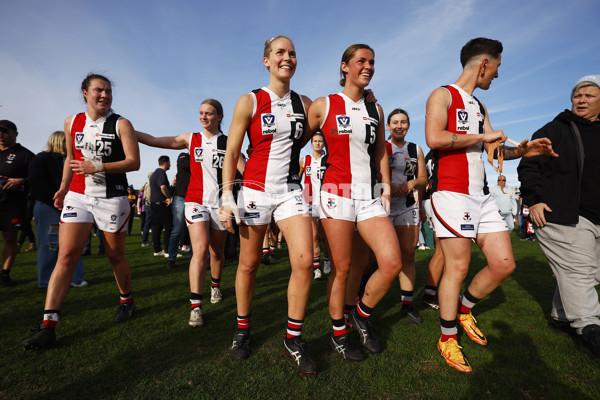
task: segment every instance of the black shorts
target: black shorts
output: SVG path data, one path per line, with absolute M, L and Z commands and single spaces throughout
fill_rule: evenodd
M 0 231 L 14 232 L 21 230 L 22 226 L 24 222 L 26 213 L 26 209 L 0 209 Z

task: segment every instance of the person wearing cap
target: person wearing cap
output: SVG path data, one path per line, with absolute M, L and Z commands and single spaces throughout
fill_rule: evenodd
M 524 203 L 529 204 L 530 217 L 535 226 L 535 233 L 557 281 L 551 312 L 550 328 L 558 333 L 575 336 L 578 340 L 580 350 L 594 358 L 600 358 L 600 305 L 595 287 L 600 281 L 600 271 L 598 261 L 600 250 L 600 183 L 597 176 L 600 171 L 600 159 L 595 153 L 600 146 L 600 75 L 588 75 L 578 80 L 571 93 L 572 108 L 562 112 L 550 122 L 534 133 L 533 138 L 549 138 L 560 157 L 554 158 L 545 155 L 521 160 L 518 169 Z
M 10 271 L 18 252 L 17 234 L 25 220 L 27 200 L 27 180 L 30 161 L 35 157 L 33 153 L 16 142 L 18 134 L 16 125 L 8 120 L 0 120 L 0 229 L 3 243 L 2 254 L 2 271 L 0 275 L 0 288 L 11 285 Z

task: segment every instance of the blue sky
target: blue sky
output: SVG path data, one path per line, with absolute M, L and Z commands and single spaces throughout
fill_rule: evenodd
M 0 13 L 6 17 L 0 26 L 0 119 L 10 119 L 19 126 L 19 142 L 36 153 L 42 150 L 50 133 L 63 127 L 64 118 L 86 109 L 79 88 L 83 77 L 91 71 L 105 74 L 115 82 L 113 108 L 132 122 L 135 128 L 159 136 L 202 130 L 197 116 L 201 100 L 211 97 L 222 101 L 225 111 L 223 127 L 226 134 L 236 101 L 243 93 L 268 84 L 268 74 L 261 61 L 264 39 L 283 33 L 294 39 L 299 64 L 292 82 L 292 89 L 313 99 L 340 91 L 338 71 L 342 52 L 352 43 L 367 43 L 376 50 L 376 72 L 370 86 L 386 113 L 399 106 L 409 112 L 412 124 L 407 139 L 420 144 L 427 151 L 424 135 L 425 100 L 437 86 L 453 83 L 460 75 L 459 50 L 470 38 L 483 36 L 501 40 L 505 46 L 498 78 L 488 90 L 474 93 L 487 106 L 493 128 L 502 129 L 511 139 L 522 141 L 570 105 L 569 94 L 576 80 L 584 75 L 600 73 L 600 4 L 599 0 L 541 1 L 418 0 L 365 2 L 361 1 L 214 1 L 60 1 L 24 0 L 1 2 Z M 139 189 L 162 153 L 175 158 L 178 152 L 141 146 L 142 164 L 140 171 L 128 174 L 129 182 Z M 515 160 L 504 163 L 509 185 L 518 185 Z M 488 167 L 488 180 L 495 183 L 495 173 Z

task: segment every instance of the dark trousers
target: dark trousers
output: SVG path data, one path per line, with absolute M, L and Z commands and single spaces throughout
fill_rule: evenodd
M 152 236 L 152 240 L 155 253 L 162 251 L 160 239 L 161 232 L 164 227 L 164 237 L 165 251 L 168 250 L 168 246 L 172 228 L 172 219 L 173 219 L 171 207 L 162 202 L 153 202 L 151 205 L 153 215 Z

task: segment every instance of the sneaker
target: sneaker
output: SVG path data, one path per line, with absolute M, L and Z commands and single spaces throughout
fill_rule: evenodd
M 548 324 L 549 329 L 558 334 L 565 337 L 577 337 L 576 329 L 571 327 L 571 322 L 567 321 L 551 319 Z
M 148 242 L 143 242 L 141 245 L 141 247 L 146 247 L 150 246 L 150 243 Z
M 204 326 L 204 322 L 203 315 L 201 307 L 196 307 L 191 310 L 190 317 L 188 323 L 190 326 L 195 327 L 200 327 Z
M 322 273 L 320 269 L 321 268 L 315 268 L 314 271 L 314 278 L 315 280 L 319 280 L 322 279 Z
M 361 344 L 371 352 L 374 353 L 380 353 L 383 349 L 383 345 L 380 343 L 375 334 L 369 319 L 362 319 L 358 317 L 357 313 L 357 309 L 355 307 L 350 313 L 348 318 L 354 330 L 360 334 Z
M 9 275 L 1 274 L 0 275 L 0 288 L 7 287 L 12 285 L 12 283 L 11 279 Z
M 182 257 L 182 254 L 177 253 L 176 256 L 176 258 L 178 258 Z M 165 258 L 169 258 L 169 254 L 167 253 L 165 253 L 164 256 Z
M 400 318 L 402 318 L 406 317 L 412 322 L 417 325 L 422 323 L 423 321 L 422 317 L 420 315 L 417 310 L 416 310 L 411 306 L 407 307 L 401 307 L 400 314 Z
M 36 332 L 22 343 L 24 350 L 40 349 L 47 346 L 51 344 L 55 341 L 55 329 L 48 326 L 40 326 L 33 332 Z
M 463 328 L 466 334 L 475 342 L 483 346 L 487 345 L 487 340 L 486 338 L 476 325 L 477 321 L 473 316 L 472 313 L 466 314 L 461 314 L 459 313 L 457 317 L 458 322 Z
M 115 317 L 115 322 L 118 323 L 124 322 L 131 318 L 135 307 L 133 302 L 129 303 L 121 303 L 119 306 L 116 318 Z
M 181 247 L 181 249 L 182 251 L 187 252 L 189 253 L 191 249 L 190 246 L 185 245 Z
M 584 327 L 581 334 L 578 337 L 578 343 L 580 351 L 595 359 L 600 359 L 600 325 L 589 325 Z
M 455 339 L 451 338 L 444 342 L 441 342 L 441 337 L 437 344 L 438 350 L 448 365 L 456 369 L 461 372 L 468 373 L 472 371 L 470 364 L 464 355 L 462 351 L 462 347 L 458 345 L 457 341 Z
M 298 371 L 302 374 L 317 374 L 317 369 L 316 364 L 309 356 L 306 343 L 299 335 L 292 338 L 285 338 L 283 341 L 283 346 L 288 356 L 288 359 L 293 359 L 297 366 Z
M 164 250 L 160 250 L 159 252 L 154 252 L 153 255 L 156 256 L 164 256 L 165 254 Z
M 222 294 L 219 287 L 211 287 L 211 296 L 210 300 L 212 304 L 219 303 L 222 301 Z
M 83 280 L 79 283 L 71 283 L 71 287 L 83 287 L 88 286 L 88 282 L 84 280 Z
M 357 348 L 350 342 L 348 333 L 338 336 L 332 336 L 330 342 L 331 347 L 340 354 L 341 354 L 343 358 L 349 361 L 362 362 L 365 358 L 361 351 Z
M 422 303 L 424 308 L 428 308 L 436 310 L 439 310 L 439 301 L 437 295 L 435 296 L 424 296 L 423 299 Z
M 167 265 L 164 267 L 167 269 L 174 269 L 176 266 L 176 264 L 174 260 L 168 260 Z
M 230 352 L 231 357 L 237 360 L 244 360 L 248 358 L 250 354 L 250 336 L 249 329 L 239 329 L 239 327 L 236 331 Z
M 330 260 L 324 260 L 323 265 L 323 272 L 326 274 L 330 274 L 331 272 L 331 265 Z
M 261 263 L 265 265 L 270 265 L 271 259 L 268 253 L 264 253 L 266 254 L 263 254 L 261 259 Z

